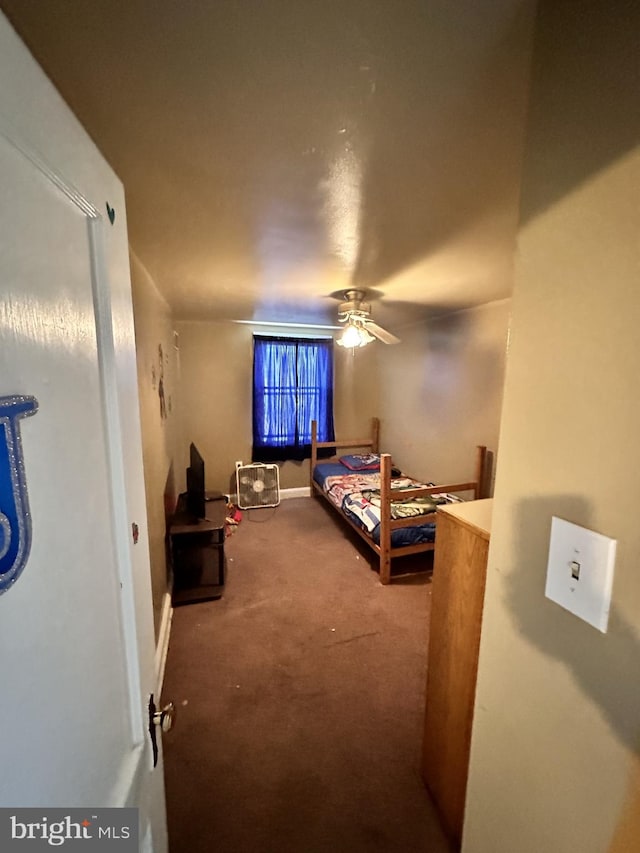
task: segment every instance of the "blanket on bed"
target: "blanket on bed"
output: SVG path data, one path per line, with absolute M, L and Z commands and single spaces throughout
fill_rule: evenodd
M 314 470 L 314 479 L 322 488 L 329 500 L 340 510 L 360 526 L 379 544 L 380 520 L 380 471 L 352 471 L 341 463 L 320 463 Z M 399 546 L 434 541 L 435 525 L 432 515 L 438 504 L 459 501 L 456 496 L 443 494 L 414 498 L 402 498 L 402 490 L 426 487 L 433 484 L 420 482 L 408 477 L 398 476 L 391 479 L 391 488 L 394 493 L 391 503 L 391 518 L 416 517 L 416 524 L 392 531 L 392 545 Z M 430 516 L 420 523 L 419 516 Z
M 328 475 L 324 480 L 323 486 L 325 492 L 333 504 L 356 519 L 371 534 L 380 522 L 380 473 L 363 473 Z M 434 512 L 438 504 L 449 502 L 451 496 L 439 495 L 402 499 L 401 494 L 403 490 L 424 487 L 428 485 L 406 477 L 391 478 L 391 488 L 395 494 L 391 504 L 391 518 L 401 518 L 419 516 Z

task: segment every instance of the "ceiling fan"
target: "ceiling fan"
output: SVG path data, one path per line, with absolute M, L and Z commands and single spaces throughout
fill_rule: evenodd
M 400 339 L 371 320 L 371 304 L 364 301 L 365 291 L 352 288 L 344 293 L 344 300 L 338 307 L 338 321 L 346 325 L 337 343 L 342 346 L 351 348 L 365 345 L 377 339 L 386 344 L 399 344 Z

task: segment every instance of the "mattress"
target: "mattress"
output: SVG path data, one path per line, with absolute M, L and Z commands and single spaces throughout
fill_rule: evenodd
M 365 531 L 377 545 L 380 541 L 380 512 L 379 501 L 380 479 L 379 471 L 353 471 L 338 461 L 317 464 L 313 473 L 313 478 L 336 508 Z M 396 547 L 433 542 L 435 538 L 435 523 L 432 517 L 423 523 L 418 520 L 419 516 L 434 512 L 437 504 L 459 501 L 455 496 L 442 494 L 426 498 L 402 500 L 402 490 L 423 487 L 430 485 L 407 477 L 393 477 L 391 481 L 391 487 L 398 497 L 391 502 L 391 518 L 416 517 L 416 524 L 394 530 L 391 534 L 391 546 Z

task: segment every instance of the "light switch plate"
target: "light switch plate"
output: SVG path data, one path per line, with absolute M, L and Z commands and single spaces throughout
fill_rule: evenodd
M 612 589 L 616 547 L 616 540 L 553 516 L 552 521 L 549 555 L 545 593 L 547 597 L 604 633 L 607 629 Z

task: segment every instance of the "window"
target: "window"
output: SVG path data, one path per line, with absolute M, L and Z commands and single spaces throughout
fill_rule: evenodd
M 253 461 L 270 462 L 292 459 L 299 460 L 310 457 L 312 420 L 318 421 L 318 441 L 333 441 L 335 437 L 333 421 L 333 341 L 325 339 L 301 339 L 254 336 L 253 411 Z

